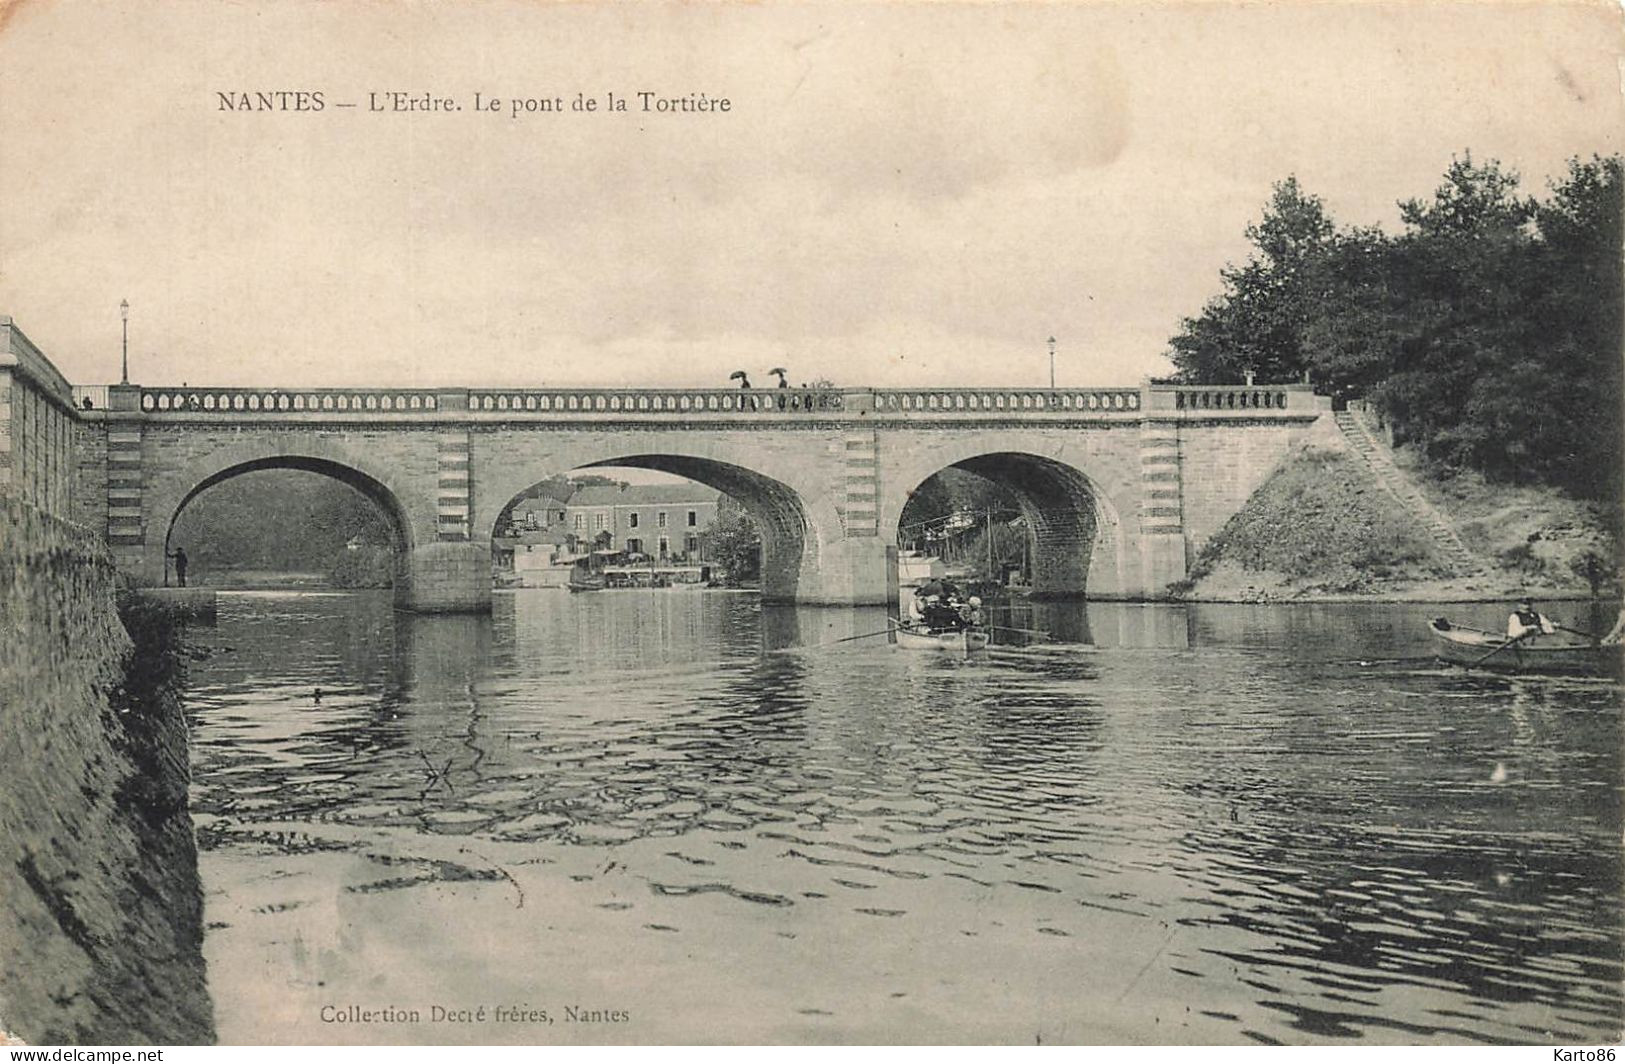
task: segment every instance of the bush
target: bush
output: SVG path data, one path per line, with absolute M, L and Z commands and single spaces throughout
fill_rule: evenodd
M 344 549 L 337 553 L 329 569 L 328 578 L 333 587 L 353 589 L 392 587 L 394 567 L 394 553 L 390 548 L 377 546 L 364 546 L 354 550 Z

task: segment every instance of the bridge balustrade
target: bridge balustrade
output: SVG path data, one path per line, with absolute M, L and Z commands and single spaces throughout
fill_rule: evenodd
M 469 393 L 470 410 L 478 412 L 518 412 L 536 414 L 626 413 L 641 414 L 735 413 L 749 415 L 791 415 L 843 409 L 843 395 L 826 389 L 698 390 L 611 390 L 595 389 L 525 390 L 474 390 Z
M 1195 388 L 1180 388 L 1174 392 L 1175 408 L 1185 410 L 1285 409 L 1288 404 L 1288 392 L 1280 389 L 1253 386 L 1243 387 Z
M 153 414 L 174 413 L 221 413 L 225 414 L 358 412 L 365 413 L 405 413 L 434 412 L 439 406 L 434 392 L 419 390 L 264 390 L 201 388 L 142 388 L 140 403 L 142 411 Z
M 957 389 L 932 390 L 888 389 L 875 391 L 876 408 L 883 411 L 920 412 L 1008 413 L 1025 411 L 1058 413 L 1073 412 L 1089 412 L 1102 413 L 1136 411 L 1142 405 L 1139 389 L 1060 390 L 1056 389 L 1019 390 Z
M 542 389 L 265 389 L 158 387 L 140 389 L 140 409 L 147 414 L 364 414 L 504 414 L 545 419 L 625 415 L 682 417 L 703 414 L 738 416 L 787 417 L 872 410 L 884 414 L 943 416 L 1100 415 L 1132 414 L 1147 410 L 1268 412 L 1290 416 L 1310 412 L 1316 400 L 1306 385 L 1174 385 L 1152 384 L 1150 388 L 1036 389 L 1006 388 L 891 389 L 639 389 L 574 388 Z M 108 395 L 93 398 L 93 406 L 106 406 Z

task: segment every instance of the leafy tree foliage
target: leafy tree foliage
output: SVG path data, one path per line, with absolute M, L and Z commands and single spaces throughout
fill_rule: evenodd
M 760 573 L 761 557 L 761 535 L 752 519 L 729 499 L 725 506 L 720 504 L 715 522 L 702 534 L 702 556 L 722 568 L 724 581 L 732 587 L 757 579 Z
M 395 537 L 390 522 L 374 503 L 344 483 L 320 474 L 287 470 L 266 470 L 241 475 L 204 490 L 181 511 L 170 537 L 170 547 L 183 546 L 196 573 L 234 569 L 326 571 L 353 538 L 368 546 L 391 546 Z
M 1403 231 L 1392 236 L 1377 228 L 1336 230 L 1319 203 L 1290 179 L 1277 185 L 1261 221 L 1247 230 L 1255 252 L 1244 266 L 1223 271 L 1224 290 L 1171 340 L 1171 355 L 1184 379 L 1197 382 L 1235 381 L 1250 367 L 1265 382 L 1294 380 L 1304 373 L 1339 399 L 1371 399 L 1405 439 L 1442 467 L 1472 467 L 1496 479 L 1554 484 L 1589 499 L 1617 496 L 1620 476 L 1622 160 L 1618 157 L 1575 159 L 1544 201 L 1520 195 L 1518 176 L 1493 160 L 1478 164 L 1466 153 L 1452 163 L 1430 198 L 1400 203 Z
M 1334 234 L 1332 222 L 1319 199 L 1305 194 L 1294 176 L 1276 184 L 1262 220 L 1245 230 L 1255 252 L 1241 267 L 1226 267 L 1221 273 L 1224 291 L 1207 305 L 1199 317 L 1184 319 L 1182 331 L 1172 339 L 1173 359 L 1185 379 L 1200 383 L 1239 380 L 1250 370 L 1260 382 L 1281 382 L 1300 378 L 1304 366 L 1303 333 L 1311 299 L 1311 273 Z

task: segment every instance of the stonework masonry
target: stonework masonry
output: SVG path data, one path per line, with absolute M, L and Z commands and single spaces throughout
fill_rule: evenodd
M 123 664 L 131 645 L 114 605 L 114 562 L 98 535 L 51 517 L 7 493 L 0 493 L 0 745 L 5 754 L 0 789 L 0 1028 L 34 1044 L 190 1043 L 212 1041 L 212 1013 L 204 983 L 201 891 L 187 803 L 187 738 L 179 703 L 167 693 L 144 708 L 140 721 L 123 716 L 112 695 L 126 680 Z
M 77 472 L 76 443 L 78 421 L 74 413 L 71 387 L 9 317 L 0 316 L 0 490 L 53 517 L 73 517 L 73 490 Z

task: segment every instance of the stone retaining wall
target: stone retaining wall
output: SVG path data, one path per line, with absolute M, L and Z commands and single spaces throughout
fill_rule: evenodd
M 161 665 L 180 651 L 162 624 L 138 628 L 139 658 L 116 609 L 114 560 L 96 538 L 6 495 L 0 495 L 0 881 L 0 1029 L 31 1043 L 195 1043 L 213 1041 L 212 1008 L 204 985 L 201 892 L 187 799 L 187 739 L 180 705 Z

